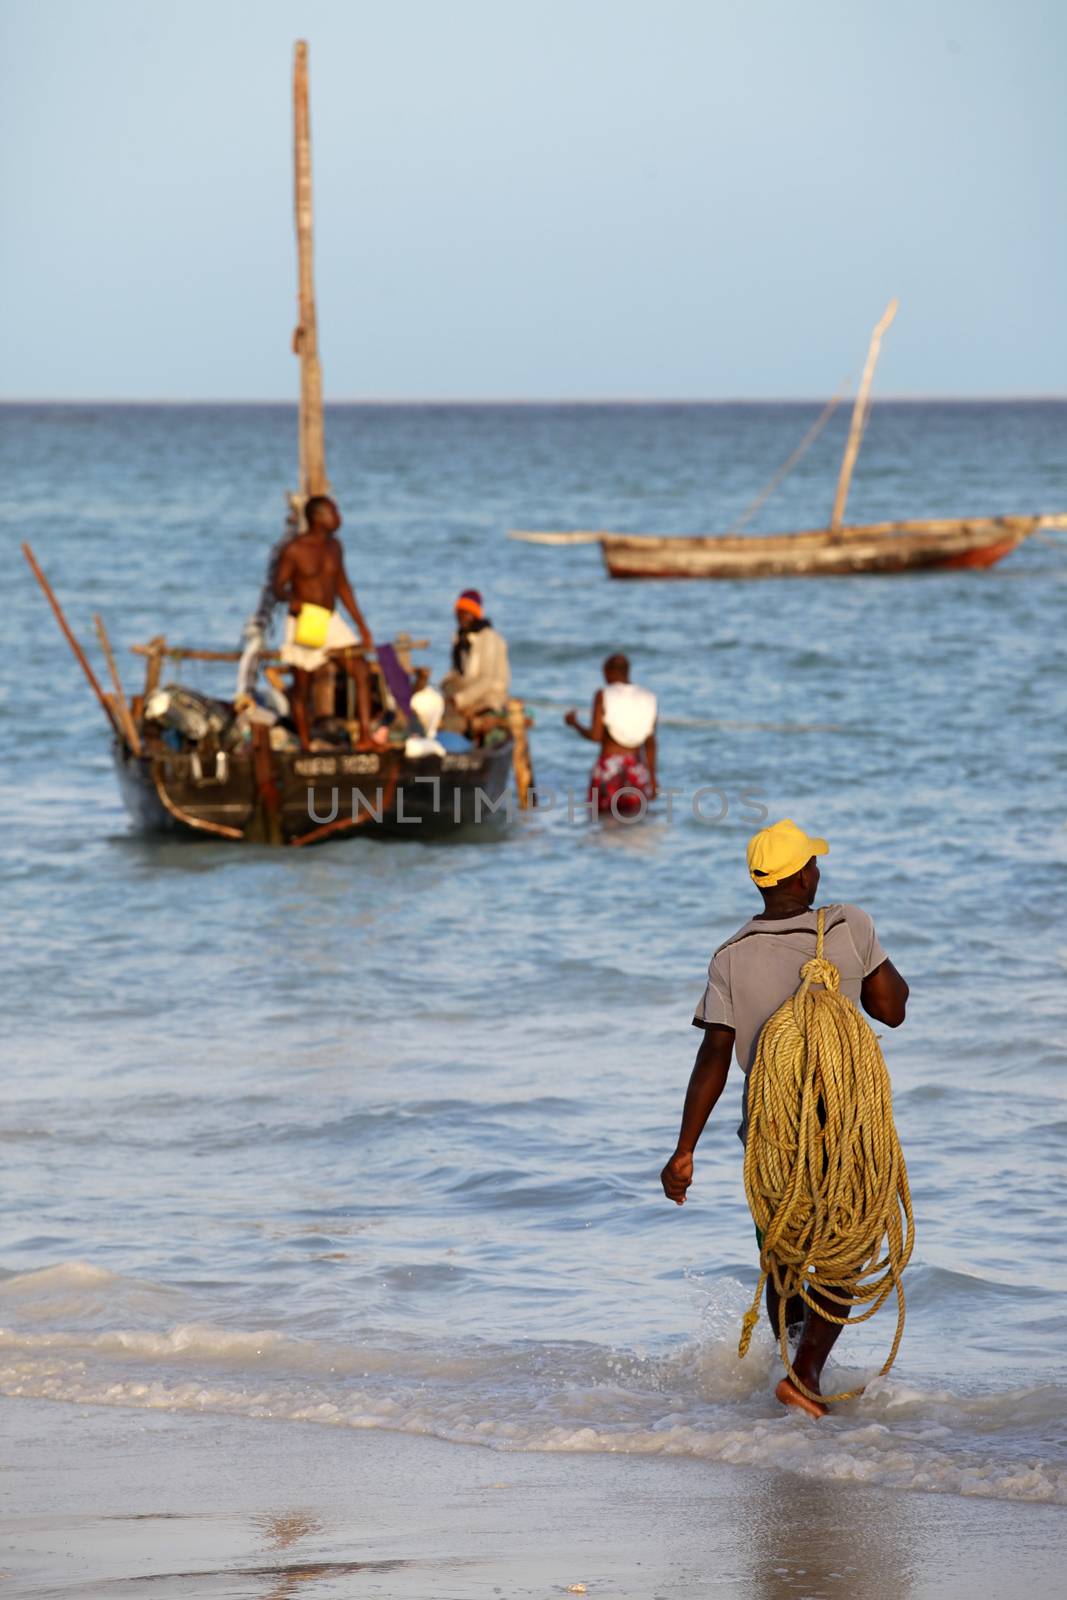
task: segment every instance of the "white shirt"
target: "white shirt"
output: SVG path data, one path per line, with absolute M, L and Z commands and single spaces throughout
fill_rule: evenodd
M 611 739 L 625 748 L 636 749 L 643 745 L 655 729 L 658 710 L 656 696 L 650 691 L 632 683 L 609 683 L 602 691 L 602 705 L 604 726 Z

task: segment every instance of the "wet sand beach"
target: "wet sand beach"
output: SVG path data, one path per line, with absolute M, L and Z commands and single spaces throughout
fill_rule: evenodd
M 194 1418 L 7 1401 L 5 1405 L 3 1594 L 15 1600 L 181 1600 L 382 1597 L 417 1600 L 582 1593 L 605 1600 L 691 1600 L 711 1595 L 727 1600 L 958 1600 L 1003 1600 L 1031 1589 L 1057 1590 L 1067 1527 L 1062 1508 L 934 1495 L 905 1495 L 858 1484 L 828 1484 L 789 1474 L 681 1459 L 497 1452 L 400 1434 L 289 1428 L 282 1451 L 270 1422 L 205 1416 Z

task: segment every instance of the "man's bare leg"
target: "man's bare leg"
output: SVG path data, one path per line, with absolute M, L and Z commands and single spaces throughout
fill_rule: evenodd
M 306 671 L 293 667 L 293 684 L 290 705 L 292 715 L 302 750 L 309 753 L 311 746 L 308 713 L 308 700 L 311 675 Z
M 330 718 L 334 715 L 336 694 L 335 669 L 332 663 L 327 662 L 325 666 L 316 669 L 311 675 L 308 698 L 309 708 L 309 720 L 312 727 L 321 719 Z
M 827 1321 L 809 1307 L 805 1307 L 806 1312 L 800 1341 L 793 1359 L 793 1370 L 807 1389 L 816 1395 L 821 1394 L 821 1375 L 827 1359 L 841 1332 L 842 1324 Z M 781 1403 L 801 1409 L 816 1418 L 827 1414 L 827 1406 L 806 1397 L 787 1376 L 781 1380 L 776 1389 L 776 1396 Z M 840 1306 L 831 1300 L 813 1293 L 811 1298 L 835 1315 L 847 1315 L 849 1308 Z
M 787 1330 L 791 1338 L 798 1338 L 802 1330 L 806 1308 L 803 1298 L 798 1294 L 788 1299 L 786 1305 L 786 1320 Z M 779 1319 L 780 1297 L 771 1280 L 768 1276 L 765 1299 L 766 1313 L 776 1341 L 779 1337 Z
M 346 670 L 356 686 L 357 712 L 360 728 L 360 735 L 356 748 L 363 750 L 375 749 L 371 736 L 371 721 L 370 684 L 368 667 L 365 658 L 350 655 L 345 658 Z

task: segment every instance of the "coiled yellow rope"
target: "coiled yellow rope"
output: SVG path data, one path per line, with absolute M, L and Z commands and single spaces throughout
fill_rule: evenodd
M 801 985 L 763 1026 L 748 1084 L 749 1121 L 744 1166 L 745 1189 L 753 1218 L 762 1235 L 760 1284 L 742 1326 L 738 1356 L 744 1357 L 759 1316 L 761 1298 L 768 1275 L 780 1299 L 779 1336 L 782 1360 L 796 1389 L 810 1398 L 824 1401 L 850 1399 L 863 1389 L 816 1396 L 799 1380 L 788 1357 L 786 1301 L 797 1295 L 823 1319 L 843 1326 L 852 1308 L 867 1307 L 853 1322 L 870 1319 L 895 1289 L 898 1308 L 896 1332 L 882 1374 L 889 1371 L 900 1346 L 906 1316 L 902 1274 L 913 1250 L 914 1222 L 905 1164 L 893 1121 L 889 1078 L 876 1035 L 851 1001 L 839 993 L 840 973 L 823 955 L 825 911 L 818 911 L 816 956 L 801 967 Z M 812 1292 L 846 1310 L 840 1317 L 812 1300 Z

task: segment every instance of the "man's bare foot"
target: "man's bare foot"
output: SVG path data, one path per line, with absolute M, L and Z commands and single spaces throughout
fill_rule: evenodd
M 827 1415 L 828 1409 L 826 1405 L 808 1398 L 786 1377 L 781 1380 L 775 1390 L 776 1397 L 783 1405 L 797 1408 L 816 1419 Z

